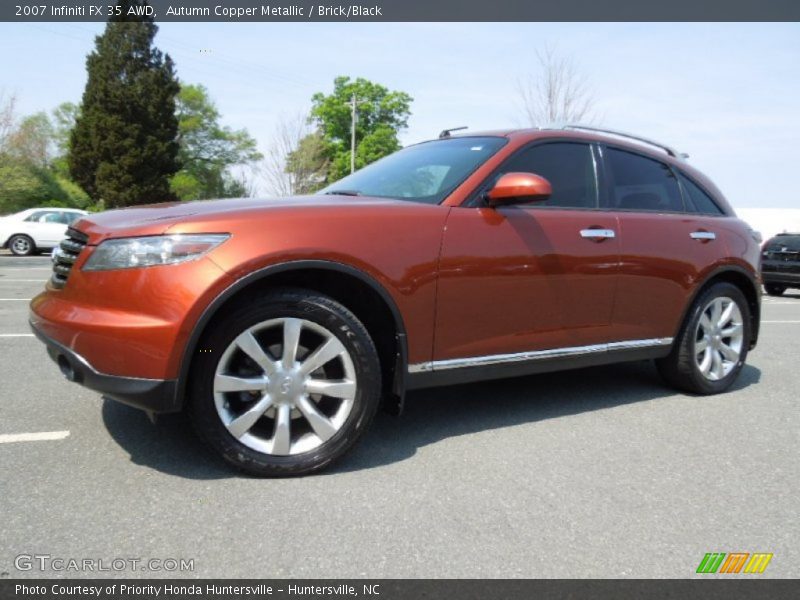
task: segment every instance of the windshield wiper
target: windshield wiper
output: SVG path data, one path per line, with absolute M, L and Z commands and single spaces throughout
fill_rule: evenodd
M 354 196 L 360 196 L 362 193 L 356 190 L 350 190 L 345 189 L 341 190 L 334 190 L 323 193 L 326 195 L 333 195 Z

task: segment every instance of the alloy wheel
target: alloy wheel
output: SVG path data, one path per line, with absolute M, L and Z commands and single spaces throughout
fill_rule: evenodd
M 336 434 L 345 423 L 352 410 L 357 390 L 356 374 L 352 358 L 340 340 L 331 332 L 317 323 L 299 318 L 278 318 L 265 321 L 248 328 L 235 338 L 222 354 L 215 371 L 213 393 L 217 413 L 230 434 L 239 441 L 256 451 L 277 456 L 295 455 L 316 449 Z
M 711 381 L 719 381 L 729 374 L 739 361 L 743 346 L 744 328 L 742 313 L 737 303 L 729 297 L 719 296 L 710 301 L 702 311 L 697 327 L 694 346 L 695 363 L 702 376 Z

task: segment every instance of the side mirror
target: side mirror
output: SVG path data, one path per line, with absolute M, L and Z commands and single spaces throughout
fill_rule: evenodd
M 486 195 L 486 200 L 491 207 L 517 203 L 545 201 L 552 193 L 551 183 L 537 174 L 522 172 L 510 172 L 502 175 Z

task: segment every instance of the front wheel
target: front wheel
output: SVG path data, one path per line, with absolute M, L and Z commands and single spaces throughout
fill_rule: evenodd
M 786 287 L 781 285 L 775 284 L 767 284 L 764 286 L 768 295 L 773 296 L 780 296 L 786 291 Z
M 696 299 L 680 332 L 670 355 L 656 361 L 656 365 L 663 378 L 671 385 L 682 390 L 699 394 L 715 394 L 727 390 L 733 383 L 744 365 L 750 344 L 751 334 L 750 310 L 746 299 L 740 289 L 730 283 L 720 282 L 711 286 Z
M 35 252 L 36 248 L 34 241 L 27 235 L 18 234 L 13 236 L 8 243 L 8 247 L 13 254 L 17 256 L 27 256 L 32 254 Z
M 305 290 L 280 290 L 234 310 L 223 318 L 203 341 L 193 372 L 191 415 L 199 434 L 231 464 L 249 473 L 262 476 L 283 476 L 307 474 L 321 469 L 340 457 L 363 435 L 374 416 L 380 400 L 381 374 L 376 349 L 366 329 L 351 311 L 329 297 Z

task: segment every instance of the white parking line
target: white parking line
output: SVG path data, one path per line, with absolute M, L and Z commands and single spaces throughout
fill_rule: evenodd
M 800 320 L 762 320 L 761 323 L 764 324 L 800 324 Z
M 11 282 L 29 282 L 44 283 L 48 280 L 44 279 L 8 279 L 0 277 L 0 283 Z
M 15 334 L 0 334 L 0 338 L 9 338 L 28 337 L 34 337 L 34 334 L 30 333 L 19 333 Z
M 64 439 L 70 435 L 70 431 L 55 431 L 51 432 L 26 433 L 16 434 L 6 434 L 0 435 L 0 444 L 9 443 L 35 441 L 51 441 Z
M 0 267 L 0 271 L 6 270 L 7 271 L 20 271 L 39 270 L 43 270 L 52 271 L 52 267 Z
M 0 298 L 0 301 L 24 301 L 28 302 L 33 299 L 29 298 Z

